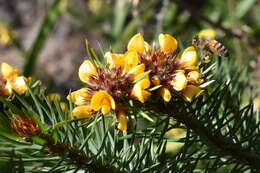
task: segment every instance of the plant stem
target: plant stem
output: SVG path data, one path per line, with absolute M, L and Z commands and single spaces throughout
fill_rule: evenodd
M 231 156 L 240 162 L 244 162 L 257 169 L 260 169 L 260 155 L 257 154 L 253 151 L 244 148 L 238 144 L 233 143 L 231 138 L 228 138 L 210 128 L 206 127 L 202 121 L 196 119 L 189 115 L 191 113 L 183 112 L 179 112 L 175 111 L 174 110 L 174 114 L 171 113 L 172 111 L 173 106 L 169 104 L 170 105 L 161 104 L 159 106 L 158 102 L 157 104 L 151 107 L 155 112 L 157 112 L 161 114 L 163 113 L 175 119 L 179 122 L 185 124 L 187 128 L 192 129 L 196 134 L 200 136 L 202 141 L 209 147 L 212 147 L 212 145 L 219 149 L 222 153 L 222 154 Z
M 48 148 L 50 152 L 59 156 L 65 160 L 66 161 L 72 162 L 74 164 L 80 169 L 86 170 L 97 173 L 102 173 L 106 172 L 113 173 L 120 172 L 113 168 L 109 165 L 106 165 L 100 161 L 92 158 L 95 158 L 95 156 L 91 154 L 87 154 L 84 152 L 79 151 L 75 148 L 67 145 L 63 143 L 55 141 L 53 138 L 45 134 L 41 133 L 40 132 L 39 137 L 45 140 L 47 142 L 43 145 Z M 91 162 L 89 161 L 92 160 Z

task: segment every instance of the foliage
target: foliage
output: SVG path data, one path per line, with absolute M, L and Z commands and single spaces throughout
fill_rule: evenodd
M 125 42 L 137 31 L 144 32 L 151 39 L 155 39 L 161 31 L 169 33 L 189 41 L 181 43 L 182 47 L 190 44 L 190 38 L 202 28 L 216 27 L 219 38 L 228 48 L 231 54 L 230 58 L 212 57 L 215 63 L 204 65 L 201 71 L 206 78 L 215 82 L 208 87 L 206 92 L 189 103 L 177 100 L 168 104 L 155 104 L 152 99 L 144 105 L 135 101 L 131 102 L 130 126 L 128 132 L 122 132 L 116 128 L 116 124 L 112 114 L 104 116 L 98 112 L 95 116 L 85 119 L 77 119 L 70 114 L 75 106 L 70 101 L 67 108 L 62 107 L 59 99 L 50 100 L 47 96 L 48 92 L 38 80 L 30 83 L 30 89 L 26 95 L 15 95 L 9 98 L 0 98 L 0 168 L 5 172 L 78 172 L 82 171 L 91 172 L 246 172 L 255 172 L 259 170 L 260 152 L 259 129 L 260 131 L 259 112 L 253 109 L 253 100 L 257 95 L 256 91 L 257 85 L 250 79 L 253 69 L 249 64 L 254 61 L 257 54 L 255 47 L 259 41 L 254 39 L 259 33 L 259 19 L 255 13 L 259 8 L 259 3 L 253 0 L 228 1 L 228 5 L 223 1 L 201 1 L 198 6 L 194 0 L 187 4 L 180 4 L 178 0 L 172 0 L 141 2 L 138 6 L 125 1 L 116 0 L 112 5 L 105 5 L 92 11 L 91 17 L 78 11 L 69 5 L 65 13 L 82 27 L 93 31 L 99 29 L 98 33 L 112 44 L 111 49 L 115 50 L 124 49 Z M 55 0 L 47 13 L 38 35 L 30 49 L 25 54 L 25 62 L 24 74 L 28 75 L 33 73 L 34 66 L 45 41 L 54 28 L 59 16 L 64 14 L 60 6 L 61 0 Z M 22 137 L 15 134 L 10 125 L 13 114 L 32 118 L 38 124 L 40 131 L 35 135 Z M 181 129 L 185 132 L 180 135 L 170 135 L 166 133 L 172 129 Z M 107 30 L 94 23 L 98 21 L 105 21 L 110 24 Z M 99 55 L 92 48 L 87 50 L 93 56 Z M 248 31 L 244 31 L 241 25 L 250 27 Z M 199 9 L 200 13 L 194 13 L 194 9 Z M 232 4 L 236 6 L 231 13 Z M 239 30 L 238 35 L 234 30 Z

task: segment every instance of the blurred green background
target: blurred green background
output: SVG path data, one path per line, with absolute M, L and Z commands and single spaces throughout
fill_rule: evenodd
M 70 89 L 78 89 L 80 84 L 77 74 L 78 67 L 87 55 L 85 48 L 85 40 L 88 39 L 93 47 L 102 55 L 102 50 L 107 50 L 111 49 L 117 52 L 123 52 L 126 48 L 127 42 L 135 33 L 139 32 L 143 34 L 146 41 L 151 42 L 156 41 L 159 33 L 167 33 L 171 34 L 178 39 L 181 45 L 187 46 L 191 44 L 192 37 L 201 30 L 209 28 L 214 29 L 217 33 L 217 40 L 221 41 L 228 49 L 231 55 L 225 62 L 234 67 L 237 71 L 249 68 L 248 79 L 255 89 L 259 84 L 260 72 L 260 1 L 256 0 L 0 0 L 0 61 L 7 62 L 23 71 L 25 75 L 33 76 L 43 81 L 46 86 L 52 91 L 67 94 Z

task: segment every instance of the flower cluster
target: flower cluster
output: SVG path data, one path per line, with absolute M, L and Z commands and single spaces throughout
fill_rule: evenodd
M 30 79 L 23 76 L 17 76 L 19 75 L 19 71 L 8 64 L 6 63 L 1 63 L 0 82 L 0 96 L 2 96 L 7 97 L 12 95 L 12 92 L 13 90 L 19 94 L 22 94 L 26 92 L 28 88 L 26 84 Z
M 115 110 L 117 119 L 119 121 L 118 128 L 123 131 L 127 129 L 127 104 L 129 99 L 134 99 L 144 103 L 152 95 L 160 95 L 165 102 L 169 102 L 174 97 L 183 98 L 187 101 L 191 101 L 193 97 L 197 95 L 203 91 L 200 87 L 203 81 L 202 76 L 199 71 L 198 60 L 198 56 L 195 48 L 191 46 L 182 51 L 177 52 L 178 47 L 178 43 L 176 39 L 170 35 L 166 34 L 159 34 L 159 43 L 160 47 L 159 50 L 145 42 L 143 37 L 141 34 L 137 34 L 130 39 L 127 47 L 127 51 L 123 54 L 119 54 L 108 52 L 104 55 L 104 59 L 106 60 L 107 66 L 103 67 L 99 67 L 95 61 L 85 60 L 79 69 L 79 77 L 82 82 L 86 83 L 88 87 L 72 92 L 67 98 L 78 106 L 73 109 L 73 114 L 80 118 L 85 117 L 89 117 L 100 109 L 103 115 L 108 114 L 111 110 Z M 152 92 L 148 90 L 150 88 L 156 88 Z

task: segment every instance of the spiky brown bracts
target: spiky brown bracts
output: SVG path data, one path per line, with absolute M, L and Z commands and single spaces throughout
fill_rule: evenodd
M 15 133 L 22 137 L 28 137 L 28 135 L 35 135 L 39 133 L 40 131 L 39 127 L 38 126 L 34 120 L 30 117 L 21 117 L 17 115 L 13 115 L 11 118 L 11 127 Z
M 167 86 L 174 76 L 176 70 L 182 69 L 181 68 L 177 59 L 177 55 L 174 54 L 170 52 L 164 52 L 160 50 L 148 50 L 143 53 L 139 53 L 139 59 L 140 63 L 144 63 L 145 65 L 145 71 L 151 71 L 150 74 L 150 78 L 152 82 L 154 78 L 159 78 L 161 84 Z
M 112 96 L 117 100 L 123 97 L 129 96 L 131 92 L 133 85 L 131 78 L 132 74 L 123 73 L 120 67 L 118 70 L 117 68 L 113 68 L 111 69 L 98 69 L 97 71 L 97 75 L 94 75 L 89 78 L 89 82 L 91 86 L 89 89 L 88 93 L 91 95 L 100 90 L 104 90 Z

